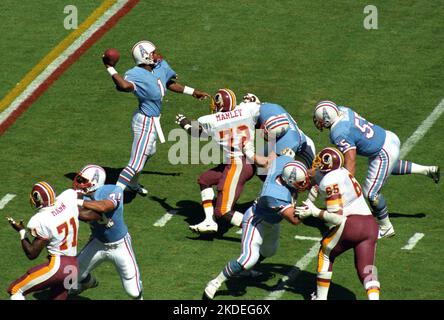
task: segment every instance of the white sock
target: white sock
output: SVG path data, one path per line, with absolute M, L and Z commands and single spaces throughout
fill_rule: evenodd
M 392 226 L 391 222 L 390 221 L 389 217 L 385 217 L 387 218 L 381 219 L 382 220 L 377 219 L 377 222 L 380 227 L 387 227 L 387 228 Z
M 243 218 L 243 214 L 237 211 L 236 210 L 233 214 L 232 218 L 230 222 L 232 225 L 236 226 L 241 227 Z
M 120 182 L 117 182 L 116 185 L 117 186 L 121 187 L 123 191 L 124 189 L 125 191 L 126 185 Z
M 327 300 L 330 283 L 331 278 L 332 276 L 332 272 L 318 272 L 317 277 L 317 287 L 316 300 Z
M 212 202 L 215 196 L 214 191 L 212 188 L 207 188 L 201 191 L 201 197 L 203 205 L 205 216 L 205 221 L 211 222 L 215 222 L 214 215 L 214 208 Z
M 427 175 L 430 169 L 430 167 L 429 166 L 425 166 L 414 163 L 411 163 L 411 173 L 418 174 Z
M 369 300 L 379 300 L 380 290 L 380 285 L 379 281 L 373 280 L 366 283 L 365 282 L 365 287 L 367 294 Z
M 10 300 L 25 300 L 25 299 L 24 295 L 20 292 L 18 292 L 10 296 Z
M 215 279 L 216 280 L 221 284 L 225 282 L 227 279 L 225 275 L 224 275 L 222 271 Z

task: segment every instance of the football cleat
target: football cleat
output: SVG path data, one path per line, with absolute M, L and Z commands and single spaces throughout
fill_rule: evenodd
M 213 221 L 209 222 L 208 221 L 204 221 L 200 223 L 195 225 L 189 226 L 190 230 L 197 233 L 204 234 L 210 233 L 214 233 L 218 231 L 218 225 L 217 223 Z
M 438 183 L 440 179 L 440 170 L 439 166 L 431 166 L 427 174 L 427 176 L 433 179 L 435 183 Z
M 204 291 L 203 297 L 204 299 L 213 300 L 215 294 L 221 285 L 221 283 L 215 279 L 214 279 L 209 282 L 208 283 Z
M 147 196 L 148 194 L 148 190 L 143 186 L 139 184 L 134 188 L 129 186 L 127 186 L 128 190 L 134 193 L 136 193 L 142 196 Z
M 387 226 L 380 226 L 379 229 L 378 239 L 393 237 L 395 235 L 395 231 L 393 226 L 391 225 Z

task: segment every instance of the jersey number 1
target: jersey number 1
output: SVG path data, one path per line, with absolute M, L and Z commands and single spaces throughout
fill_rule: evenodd
M 67 250 L 68 248 L 67 241 L 67 237 L 69 233 L 69 227 L 67 222 L 64 222 L 64 223 L 58 226 L 57 229 L 58 233 L 60 234 L 64 233 L 64 238 L 61 245 L 59 249 L 62 250 Z M 73 240 L 71 246 L 76 248 L 77 244 L 77 227 L 76 222 L 74 218 L 69 219 L 69 223 L 72 227 L 74 232 Z

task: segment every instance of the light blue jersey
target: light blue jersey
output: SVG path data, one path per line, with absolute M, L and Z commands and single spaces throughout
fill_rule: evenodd
M 94 221 L 90 223 L 93 237 L 104 243 L 110 243 L 115 242 L 123 238 L 128 233 L 128 229 L 124 221 L 123 212 L 123 191 L 121 187 L 114 185 L 104 185 L 95 191 L 93 198 L 86 196 L 83 198 L 86 200 L 94 200 L 98 201 L 103 200 L 110 200 L 114 203 L 115 209 L 104 214 L 107 219 L 103 219 L 99 221 Z M 112 226 L 106 226 L 109 221 L 107 220 L 112 220 Z
M 297 154 L 302 152 L 302 150 L 306 143 L 306 137 L 304 133 L 298 128 L 297 124 L 288 112 L 281 106 L 277 104 L 267 103 L 262 103 L 261 105 L 259 118 L 258 123 L 262 126 L 271 116 L 285 115 L 289 122 L 289 129 L 284 135 L 277 139 L 276 144 L 276 148 L 275 152 L 279 154 L 282 150 L 286 148 L 290 148 Z
M 357 154 L 368 157 L 375 156 L 382 148 L 384 144 L 386 136 L 386 131 L 382 128 L 369 122 L 351 109 L 340 105 L 339 110 L 343 113 L 343 117 L 336 122 L 330 129 L 330 141 L 334 144 L 344 153 L 352 149 L 356 149 Z
M 263 185 L 261 193 L 256 203 L 253 207 L 253 211 L 254 215 L 270 223 L 278 223 L 283 219 L 280 213 L 289 206 L 291 206 L 292 200 L 292 196 L 288 188 L 281 184 L 278 179 L 278 176 L 282 174 L 283 169 L 286 164 L 294 160 L 290 157 L 286 156 L 279 156 L 272 164 L 266 179 Z
M 139 103 L 139 110 L 148 117 L 160 117 L 162 100 L 167 88 L 167 84 L 172 78 L 176 77 L 176 73 L 170 67 L 166 61 L 162 60 L 151 72 L 141 67 L 136 66 L 126 72 L 125 76 L 125 80 L 132 82 L 135 86 L 135 90 L 134 93 L 138 99 Z

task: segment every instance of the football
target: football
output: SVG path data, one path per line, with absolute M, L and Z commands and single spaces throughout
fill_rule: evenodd
M 119 60 L 120 58 L 120 54 L 117 50 L 113 48 L 108 48 L 104 53 L 102 57 L 103 57 L 104 64 L 105 63 L 111 66 L 115 66 Z

